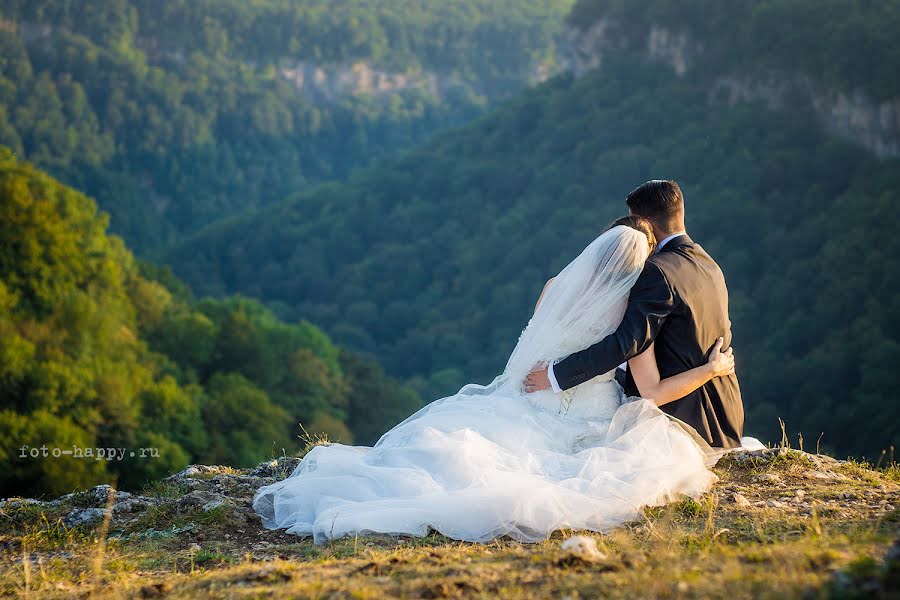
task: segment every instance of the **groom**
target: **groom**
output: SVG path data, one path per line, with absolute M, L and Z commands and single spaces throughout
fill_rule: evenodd
M 650 220 L 659 243 L 656 253 L 649 258 L 631 293 L 623 321 L 615 332 L 592 346 L 546 367 L 537 368 L 526 377 L 525 388 L 528 392 L 549 389 L 561 392 L 614 369 L 618 365 L 642 353 L 655 341 L 655 352 L 661 379 L 669 377 L 704 364 L 718 337 L 724 337 L 724 347 L 730 347 L 732 337 L 728 309 L 728 294 L 723 274 L 716 262 L 685 233 L 683 196 L 677 182 L 653 179 L 629 193 L 626 202 L 630 213 Z M 659 407 L 665 412 L 694 427 L 711 446 L 729 448 L 740 447 L 744 419 L 742 400 L 737 377 L 733 375 L 715 378 L 685 397 Z M 629 369 L 626 375 L 625 392 L 627 396 L 641 396 Z

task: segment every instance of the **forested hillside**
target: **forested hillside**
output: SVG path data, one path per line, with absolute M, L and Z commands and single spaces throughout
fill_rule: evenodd
M 748 433 L 777 439 L 778 415 L 810 445 L 824 432 L 821 446 L 842 453 L 876 454 L 897 440 L 900 409 L 894 399 L 900 390 L 891 369 L 900 358 L 898 242 L 892 233 L 900 206 L 900 161 L 878 159 L 860 147 L 827 137 L 806 104 L 786 105 L 777 112 L 755 102 L 710 103 L 709 84 L 716 60 L 732 60 L 719 53 L 679 77 L 670 66 L 648 63 L 624 47 L 603 57 L 602 66 L 581 78 L 561 77 L 524 94 L 470 126 L 451 132 L 407 155 L 382 162 L 345 183 L 316 188 L 268 210 L 218 223 L 167 256 L 178 272 L 206 293 L 239 292 L 266 300 L 282 316 L 302 315 L 325 328 L 337 341 L 378 357 L 392 374 L 413 381 L 427 399 L 454 391 L 463 381 L 486 380 L 501 370 L 542 286 L 614 217 L 624 212 L 624 195 L 645 179 L 667 177 L 679 180 L 687 196 L 689 232 L 721 262 L 729 282 L 738 366 L 748 413 Z M 699 33 L 724 27 L 719 36 L 742 35 L 747 2 L 735 6 L 733 14 L 722 3 L 696 2 L 687 7 Z M 890 93 L 890 84 L 852 69 L 835 71 L 850 84 L 871 83 L 874 94 Z M 897 28 L 896 13 L 859 8 L 869 27 Z M 856 38 L 835 36 L 828 54 L 859 51 Z M 808 12 L 823 37 L 832 32 L 831 13 Z M 613 10 L 626 11 L 626 3 L 595 3 Z M 786 10 L 797 4 L 792 0 L 765 4 Z M 650 15 L 664 3 L 650 3 Z M 778 57 L 787 62 L 791 48 Z
M 383 154 L 410 146 L 436 131 L 471 119 L 496 99 L 507 96 L 558 68 L 555 39 L 571 0 L 418 0 L 411 2 L 344 0 L 173 0 L 11 0 L 0 4 L 0 142 L 62 180 L 96 197 L 101 207 L 111 214 L 111 228 L 138 250 L 153 250 L 213 220 L 280 199 L 316 181 L 337 178 Z
M 648 35 L 654 30 L 668 32 L 671 47 L 687 55 L 702 55 L 702 60 L 693 61 L 705 76 L 714 76 L 726 71 L 764 77 L 774 70 L 802 74 L 835 88 L 846 90 L 861 89 L 878 99 L 896 98 L 900 93 L 896 70 L 900 60 L 900 46 L 896 42 L 896 27 L 900 19 L 900 2 L 893 0 L 870 2 L 851 2 L 843 0 L 732 0 L 723 3 L 706 0 L 647 0 L 638 4 L 627 0 L 578 0 L 566 21 L 583 32 L 602 22 L 606 45 L 634 53 L 644 51 Z M 677 39 L 677 34 L 685 34 L 683 42 Z
M 105 235 L 107 219 L 88 198 L 14 158 L 9 150 L 0 146 L 0 462 L 0 497 L 16 494 L 59 493 L 116 479 L 127 490 L 198 461 L 244 466 L 303 447 L 301 422 L 310 435 L 324 433 L 343 441 L 373 442 L 383 430 L 421 405 L 416 394 L 386 377 L 381 368 L 337 348 L 320 330 L 306 322 L 283 323 L 255 301 L 237 299 L 194 301 L 186 287 L 165 270 L 136 262 L 119 238 Z M 121 448 L 127 453 L 111 461 L 51 454 L 55 447 L 62 451 Z

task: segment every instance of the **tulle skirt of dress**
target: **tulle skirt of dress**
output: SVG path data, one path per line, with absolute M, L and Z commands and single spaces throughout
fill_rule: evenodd
M 253 505 L 267 527 L 313 537 L 316 542 L 369 533 L 422 536 L 433 530 L 457 540 L 482 542 L 506 535 L 526 543 L 542 540 L 558 529 L 603 531 L 639 517 L 641 506 L 663 504 L 682 495 L 697 496 L 708 490 L 717 478 L 708 468 L 716 456 L 688 427 L 671 419 L 648 400 L 633 399 L 616 408 L 609 419 L 594 420 L 573 418 L 533 406 L 519 394 L 499 394 L 495 391 L 486 395 L 463 393 L 432 403 L 384 435 L 372 448 L 335 444 L 313 448 L 288 478 L 258 490 Z

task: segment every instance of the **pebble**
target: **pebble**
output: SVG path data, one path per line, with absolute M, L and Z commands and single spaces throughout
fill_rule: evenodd
M 207 511 L 213 510 L 225 505 L 226 501 L 223 499 L 215 499 L 206 503 L 202 506 L 202 510 Z
M 842 481 L 846 481 L 850 479 L 842 474 L 830 471 L 816 470 L 809 470 L 803 473 L 803 476 L 810 479 L 833 480 Z
M 733 493 L 733 499 L 735 503 L 738 507 L 746 508 L 752 506 L 750 502 L 746 497 L 739 493 Z
M 782 479 L 779 475 L 772 473 L 764 473 L 766 474 L 759 475 L 756 479 L 757 481 L 769 483 L 776 484 L 782 483 Z

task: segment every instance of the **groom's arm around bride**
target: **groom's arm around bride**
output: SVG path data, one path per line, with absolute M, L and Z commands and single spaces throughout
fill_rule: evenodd
M 731 325 L 728 315 L 728 295 L 722 271 L 712 258 L 684 232 L 684 203 L 680 188 L 674 181 L 653 180 L 631 191 L 626 201 L 631 213 L 649 219 L 660 243 L 654 255 L 649 258 L 631 293 L 623 320 L 614 333 L 590 347 L 567 357 L 551 366 L 533 371 L 525 382 L 527 391 L 552 388 L 556 391 L 568 389 L 614 369 L 619 364 L 643 353 L 653 344 L 660 378 L 668 378 L 703 365 L 719 337 L 724 338 L 725 347 L 731 347 Z M 693 426 L 712 446 L 730 448 L 739 446 L 743 427 L 743 407 L 737 375 L 714 378 L 684 397 L 660 407 L 667 413 Z M 626 376 L 625 391 L 628 396 L 642 396 L 629 369 Z

